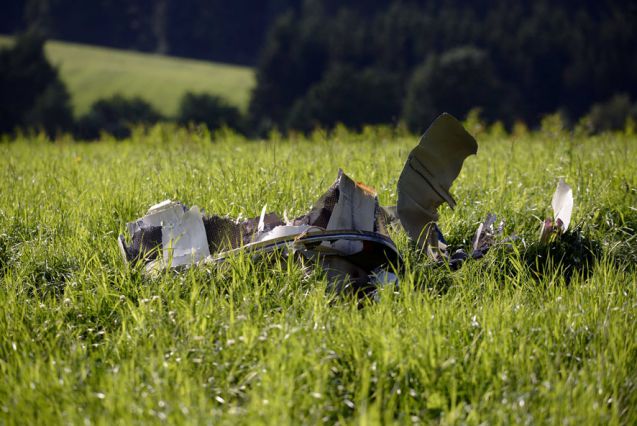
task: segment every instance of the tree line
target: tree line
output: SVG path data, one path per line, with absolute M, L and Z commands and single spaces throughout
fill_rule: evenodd
M 251 134 L 263 134 L 275 128 L 282 130 L 310 130 L 318 126 L 329 128 L 339 123 L 355 129 L 367 124 L 404 123 L 413 131 L 422 131 L 441 110 L 461 117 L 478 107 L 484 119 L 511 125 L 518 120 L 533 126 L 546 114 L 558 111 L 572 124 L 586 115 L 593 131 L 622 126 L 627 117 L 637 117 L 637 8 L 634 3 L 616 0 L 509 1 L 503 0 L 338 0 L 240 0 L 233 2 L 210 0 L 96 0 L 89 3 L 71 0 L 28 0 L 22 9 L 10 0 L 4 18 L 0 18 L 0 31 L 32 28 L 49 37 L 89 43 L 256 65 L 257 81 L 246 117 L 220 99 L 193 94 L 184 97 L 182 113 L 190 112 L 192 121 L 237 127 Z M 16 118 L 16 112 L 4 112 L 3 122 L 25 125 L 37 123 L 46 128 L 70 121 L 62 112 L 53 113 L 54 104 L 68 104 L 68 96 L 55 71 L 41 64 L 42 77 L 33 77 L 36 83 L 17 94 L 19 84 L 5 82 L 2 96 L 23 104 L 21 118 Z M 117 97 L 97 103 L 91 110 L 93 123 L 101 122 L 95 117 L 112 117 L 114 111 L 147 123 L 162 119 L 142 101 Z M 4 58 L 0 78 L 23 78 L 18 71 L 12 72 L 11 60 L 26 63 L 39 55 L 12 53 L 15 59 Z M 76 130 L 89 127 L 90 117 L 85 117 L 73 125 Z M 44 85 L 45 76 L 56 83 Z
M 634 3 L 617 1 L 565 1 L 447 0 L 375 2 L 372 8 L 365 2 L 345 1 L 338 8 L 325 1 L 308 0 L 298 12 L 291 12 L 276 21 L 269 33 L 258 63 L 256 88 L 249 109 L 261 127 L 308 128 L 318 125 L 331 126 L 338 122 L 355 127 L 365 124 L 404 121 L 411 129 L 421 131 L 441 110 L 462 116 L 475 107 L 481 108 L 484 118 L 511 124 L 518 119 L 534 126 L 546 114 L 559 111 L 573 123 L 596 105 L 623 94 L 634 100 L 637 96 L 637 12 Z
M 280 14 L 299 7 L 300 0 L 92 0 L 3 0 L 3 12 L 0 16 L 0 33 L 8 34 L 36 29 L 45 34 L 47 38 L 178 56 L 249 65 L 254 65 L 267 30 Z

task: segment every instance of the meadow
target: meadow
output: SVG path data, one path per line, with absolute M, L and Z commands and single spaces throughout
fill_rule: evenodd
M 92 103 L 99 99 L 121 94 L 129 97 L 138 96 L 150 103 L 157 111 L 168 117 L 176 116 L 181 97 L 185 92 L 206 93 L 223 97 L 231 104 L 243 109 L 247 107 L 251 89 L 254 84 L 254 71 L 247 67 L 173 57 L 58 41 L 48 41 L 45 45 L 45 51 L 50 63 L 58 68 L 60 75 L 70 94 L 74 115 L 78 117 L 88 111 Z M 0 36 L 0 47 L 10 45 L 13 39 L 6 36 Z
M 456 271 L 433 264 L 412 247 L 401 230 L 392 234 L 406 261 L 398 288 L 381 288 L 377 300 L 362 304 L 326 292 L 326 279 L 320 270 L 307 275 L 298 265 L 279 261 L 256 262 L 241 254 L 221 267 L 210 266 L 149 278 L 123 262 L 115 242 L 127 222 L 142 216 L 150 205 L 167 198 L 199 206 L 209 213 L 249 217 L 258 215 L 262 208 L 292 216 L 305 213 L 343 168 L 350 176 L 377 189 L 382 204 L 395 204 L 397 180 L 409 150 L 418 142 L 417 136 L 386 128 L 367 128 L 357 134 L 338 128 L 332 132 L 317 131 L 308 136 L 272 134 L 267 140 L 251 141 L 230 133 L 162 126 L 136 130 L 129 140 L 80 143 L 64 137 L 52 142 L 41 135 L 19 136 L 0 145 L 0 424 L 126 424 L 137 423 L 220 424 L 633 424 L 637 423 L 637 142 L 633 130 L 592 136 L 566 131 L 548 119 L 540 131 L 509 133 L 470 122 L 466 125 L 479 141 L 478 155 L 470 157 L 452 188 L 458 207 L 440 207 L 440 226 L 452 248 L 468 247 L 479 222 L 491 211 L 506 221 L 505 234 L 518 236 L 511 249 L 491 250 L 484 259 L 469 261 Z M 546 263 L 539 275 L 527 258 L 537 241 L 541 219 L 551 215 L 550 202 L 558 177 L 563 177 L 575 190 L 574 233 L 599 247 L 588 266 L 580 264 L 566 281 L 563 265 Z

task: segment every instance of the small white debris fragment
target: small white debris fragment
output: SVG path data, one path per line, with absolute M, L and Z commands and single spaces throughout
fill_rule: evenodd
M 571 188 L 561 177 L 552 198 L 553 218 L 548 218 L 543 221 L 540 232 L 540 241 L 544 243 L 548 241 L 550 236 L 554 233 L 561 234 L 568 230 L 570 224 L 574 202 L 573 201 L 573 196 Z
M 565 232 L 568 228 L 570 223 L 573 207 L 573 196 L 571 187 L 560 178 L 555 192 L 552 199 L 552 207 L 554 211 L 555 224 L 560 228 L 561 232 Z
M 265 228 L 265 218 L 266 214 L 267 204 L 265 204 L 262 209 L 260 216 L 260 218 L 258 224 L 257 231 L 260 233 L 264 232 Z

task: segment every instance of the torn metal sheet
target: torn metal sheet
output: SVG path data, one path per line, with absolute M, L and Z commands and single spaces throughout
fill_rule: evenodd
M 128 260 L 136 258 L 144 252 L 152 253 L 151 257 L 163 267 L 175 267 L 199 262 L 209 256 L 210 252 L 202 215 L 196 206 L 188 209 L 180 203 L 167 200 L 151 207 L 146 215 L 138 221 L 130 223 L 126 226 L 133 236 L 133 244 L 138 243 L 137 253 L 133 252 L 130 247 L 126 246 L 124 240 L 120 237 L 119 244 L 120 248 Z M 161 245 L 161 257 L 157 254 Z
M 459 174 L 465 159 L 470 155 L 477 153 L 477 143 L 474 139 L 453 116 L 445 113 L 439 116 L 431 125 L 422 137 L 418 145 L 411 151 L 398 182 L 398 194 L 397 211 L 400 222 L 412 240 L 416 242 L 423 248 L 436 244 L 433 225 L 438 219 L 437 208 L 446 201 L 453 209 L 455 202 L 449 191 L 452 184 Z
M 389 273 L 400 267 L 401 259 L 393 242 L 387 234 L 383 216 L 376 193 L 372 189 L 355 182 L 340 170 L 337 179 L 313 207 L 309 213 L 285 224 L 275 213 L 266 214 L 265 206 L 259 217 L 240 221 L 235 221 L 217 216 L 205 217 L 196 206 L 188 210 L 184 205 L 168 200 L 152 207 L 144 217 L 127 225 L 132 238 L 128 246 L 121 235 L 118 243 L 127 262 L 139 260 L 145 261 L 147 272 L 155 272 L 166 268 L 184 266 L 202 262 L 221 262 L 240 250 L 255 255 L 260 255 L 277 250 L 287 255 L 302 256 L 308 263 L 322 266 L 333 289 L 341 291 L 348 287 L 360 289 L 372 282 L 388 281 Z
M 373 231 L 378 207 L 378 202 L 376 193 L 366 187 L 355 182 L 345 175 L 342 170 L 339 170 L 338 183 L 338 200 L 335 204 L 325 230 L 346 230 Z M 338 240 L 331 244 L 332 248 L 336 249 L 345 254 L 353 254 L 361 251 L 363 247 L 362 241 Z
M 312 231 L 321 231 L 321 228 L 308 225 L 281 225 L 277 226 L 270 231 L 261 233 L 256 238 L 256 242 L 263 242 L 283 238 L 294 236 L 299 236 L 308 233 Z
M 127 262 L 143 262 L 149 272 L 201 263 L 214 263 L 223 262 L 239 250 L 258 257 L 277 250 L 287 256 L 297 257 L 324 270 L 332 288 L 339 291 L 395 284 L 403 261 L 387 231 L 387 225 L 401 225 L 412 240 L 418 243 L 434 259 L 448 259 L 446 243 L 436 223 L 438 218 L 437 209 L 444 201 L 452 207 L 456 204 L 448 190 L 458 175 L 466 157 L 477 152 L 477 143 L 450 114 L 442 114 L 433 123 L 410 154 L 398 181 L 398 202 L 396 207 L 380 207 L 376 192 L 363 184 L 352 180 L 340 169 L 336 180 L 306 214 L 290 221 L 267 211 L 265 205 L 259 217 L 242 220 L 219 216 L 206 216 L 195 206 L 189 209 L 182 204 L 168 200 L 151 207 L 145 216 L 126 225 L 130 236 L 130 244 L 121 234 L 118 241 L 122 254 Z M 486 238 L 493 229 L 489 222 L 476 236 L 475 247 L 491 243 Z

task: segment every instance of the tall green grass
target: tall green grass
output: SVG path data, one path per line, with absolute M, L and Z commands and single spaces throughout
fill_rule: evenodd
M 115 239 L 127 222 L 142 215 L 150 205 L 167 197 L 203 207 L 209 213 L 256 216 L 266 203 L 268 210 L 302 215 L 335 178 L 338 168 L 377 189 L 384 205 L 396 202 L 395 186 L 404 160 L 418 138 L 381 128 L 356 134 L 337 129 L 334 133 L 317 132 L 308 137 L 274 135 L 266 141 L 246 141 L 233 134 L 181 130 L 167 126 L 135 131 L 130 140 L 82 144 L 64 139 L 52 143 L 36 135 L 0 144 L 0 424 L 57 423 L 315 424 L 320 423 L 363 424 L 394 423 L 634 424 L 637 420 L 637 236 L 637 144 L 631 132 L 583 138 L 548 126 L 538 133 L 509 135 L 470 126 L 480 142 L 478 155 L 468 159 L 452 190 L 459 204 L 454 211 L 442 206 L 440 225 L 452 246 L 468 245 L 479 221 L 490 211 L 506 220 L 505 233 L 519 235 L 512 251 L 495 250 L 455 271 L 433 266 L 410 246 L 402 232 L 393 235 L 407 261 L 399 289 L 381 289 L 377 303 L 360 304 L 325 293 L 326 281 L 319 270 L 307 276 L 298 265 L 275 258 L 258 263 L 240 255 L 219 268 L 198 268 L 148 279 L 122 262 Z M 550 214 L 549 205 L 559 175 L 574 187 L 575 205 L 573 224 L 602 248 L 590 270 L 577 272 L 567 284 L 556 265 L 537 278 L 522 256 L 538 236 L 540 219 Z
M 254 72 L 247 67 L 142 53 L 66 42 L 50 41 L 45 44 L 46 55 L 51 63 L 59 69 L 60 76 L 70 93 L 75 116 L 85 114 L 96 100 L 118 94 L 126 96 L 138 96 L 146 100 L 162 114 L 171 117 L 176 115 L 181 97 L 185 92 L 206 93 L 223 97 L 232 104 L 242 109 L 246 109 L 249 99 L 250 91 L 254 84 Z M 0 47 L 8 45 L 13 41 L 10 37 L 0 36 Z

